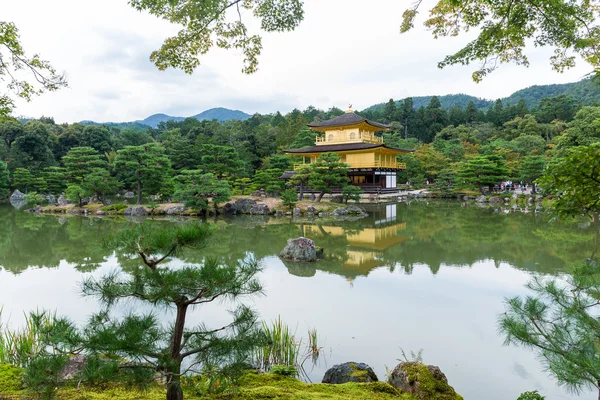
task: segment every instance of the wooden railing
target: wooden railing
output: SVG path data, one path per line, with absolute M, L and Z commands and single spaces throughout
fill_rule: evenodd
M 371 137 L 363 137 L 364 138 L 348 139 L 337 139 L 329 140 L 325 137 L 316 137 L 316 144 L 321 145 L 341 143 L 366 143 L 379 144 L 383 144 L 383 138 L 375 136 Z
M 374 161 L 370 162 L 352 163 L 347 163 L 350 168 L 387 168 L 402 169 L 406 169 L 406 163 L 397 162 L 393 161 L 389 162 L 381 161 Z M 294 164 L 294 171 L 304 166 L 308 166 L 311 164 Z

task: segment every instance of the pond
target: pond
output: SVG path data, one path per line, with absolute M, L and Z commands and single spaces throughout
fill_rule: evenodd
M 280 317 L 303 337 L 311 327 L 318 330 L 324 356 L 310 374 L 311 379 L 320 380 L 328 366 L 345 361 L 367 362 L 383 380 L 387 368 L 392 369 L 402 357 L 402 348 L 407 352 L 423 349 L 424 362 L 440 366 L 454 388 L 468 400 L 515 400 L 522 391 L 537 389 L 551 400 L 576 398 L 554 384 L 531 351 L 505 346 L 497 328 L 497 317 L 504 309 L 503 298 L 527 294 L 524 284 L 535 275 L 560 275 L 572 264 L 583 260 L 593 254 L 596 232 L 586 224 L 567 226 L 549 222 L 544 214 L 505 213 L 456 202 L 413 202 L 371 208 L 369 217 L 354 221 L 316 220 L 293 221 L 288 218 L 248 217 L 208 220 L 216 226 L 215 233 L 207 247 L 200 252 L 186 252 L 181 258 L 188 262 L 201 262 L 204 255 L 217 256 L 231 263 L 252 255 L 264 265 L 260 278 L 265 287 L 265 295 L 248 301 L 267 322 Z M 97 306 L 95 300 L 80 297 L 78 285 L 86 274 L 101 275 L 131 261 L 102 246 L 102 240 L 127 226 L 126 219 L 28 214 L 0 204 L 0 304 L 3 308 L 3 320 L 16 327 L 23 322 L 23 312 L 40 308 L 54 310 L 82 323 Z M 314 265 L 284 262 L 277 256 L 289 238 L 301 235 L 312 238 L 325 249 L 325 258 Z M 228 319 L 222 305 L 212 305 L 191 312 L 191 322 L 207 321 L 214 325 Z M 153 221 L 157 224 L 176 223 L 182 219 Z

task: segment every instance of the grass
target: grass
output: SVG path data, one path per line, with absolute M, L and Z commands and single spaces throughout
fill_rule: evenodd
M 40 351 L 40 338 L 41 330 L 53 320 L 54 316 L 49 313 L 39 313 L 36 321 L 31 314 L 25 314 L 25 324 L 23 328 L 15 330 L 10 329 L 1 322 L 2 311 L 0 308 L 0 363 L 7 364 L 12 364 L 21 367 L 26 367 L 29 359 Z

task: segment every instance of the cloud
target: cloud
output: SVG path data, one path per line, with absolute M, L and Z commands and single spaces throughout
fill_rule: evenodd
M 400 16 L 407 4 L 391 0 L 380 0 L 375 7 L 364 7 L 364 0 L 305 1 L 305 20 L 295 32 L 263 34 L 263 47 L 258 73 L 251 75 L 241 74 L 243 56 L 237 51 L 214 49 L 200 59 L 202 64 L 192 76 L 176 70 L 159 71 L 149 60 L 150 53 L 159 48 L 165 38 L 176 33 L 179 27 L 148 14 L 135 11 L 125 0 L 107 0 L 96 6 L 77 0 L 62 0 L 60 9 L 43 0 L 31 0 L 27 2 L 9 2 L 3 6 L 3 20 L 14 21 L 20 29 L 23 43 L 30 53 L 38 52 L 60 70 L 66 70 L 71 88 L 44 95 L 30 103 L 18 101 L 17 114 L 30 116 L 53 115 L 58 122 L 71 122 L 89 119 L 100 121 L 131 121 L 161 112 L 176 115 L 193 115 L 206 109 L 219 106 L 238 109 L 251 113 L 287 112 L 294 108 L 303 109 L 310 105 L 325 109 L 334 106 L 344 108 L 351 102 L 357 110 L 394 98 L 435 94 L 464 93 L 491 99 L 507 96 L 519 89 L 536 84 L 560 83 L 579 80 L 590 69 L 585 65 L 561 75 L 551 71 L 548 61 L 551 50 L 528 47 L 531 68 L 504 65 L 479 84 L 472 83 L 471 76 L 477 65 L 437 69 L 437 62 L 466 44 L 471 37 L 435 39 L 418 22 L 414 31 L 399 35 Z M 250 30 L 256 30 L 257 24 L 250 20 Z

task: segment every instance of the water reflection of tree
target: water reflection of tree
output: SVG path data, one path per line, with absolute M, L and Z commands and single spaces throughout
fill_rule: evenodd
M 583 227 L 549 224 L 544 216 L 496 213 L 492 210 L 473 207 L 461 207 L 459 203 L 414 203 L 397 205 L 397 220 L 374 225 L 384 217 L 375 212 L 370 217 L 354 221 L 326 221 L 322 219 L 295 221 L 288 219 L 261 217 L 238 217 L 231 219 L 213 219 L 209 222 L 214 225 L 215 233 L 203 252 L 186 251 L 180 257 L 186 262 L 201 263 L 205 255 L 220 257 L 227 263 L 234 263 L 247 257 L 250 253 L 259 259 L 278 255 L 288 238 L 304 235 L 311 236 L 325 251 L 325 257 L 317 263 L 309 267 L 285 263 L 290 273 L 300 276 L 312 276 L 318 270 L 352 279 L 357 276 L 366 275 L 374 268 L 386 268 L 391 271 L 399 270 L 410 275 L 416 265 L 426 264 L 434 274 L 445 264 L 460 266 L 471 266 L 482 260 L 491 259 L 498 265 L 505 262 L 525 270 L 552 274 L 562 272 L 565 267 L 592 254 L 598 226 L 592 225 Z M 92 271 L 114 252 L 102 246 L 102 241 L 121 230 L 128 222 L 121 218 L 89 218 L 46 215 L 42 216 L 0 208 L 0 266 L 16 274 L 30 267 L 57 267 L 62 259 L 74 264 L 81 272 Z M 405 222 L 398 234 L 408 239 L 384 248 L 355 247 L 347 238 L 358 235 L 366 229 L 371 230 Z M 377 253 L 376 261 L 357 267 L 348 267 L 349 251 Z M 133 264 L 126 255 L 117 254 L 117 260 L 125 268 Z M 174 221 L 160 220 L 152 223 L 178 223 Z

